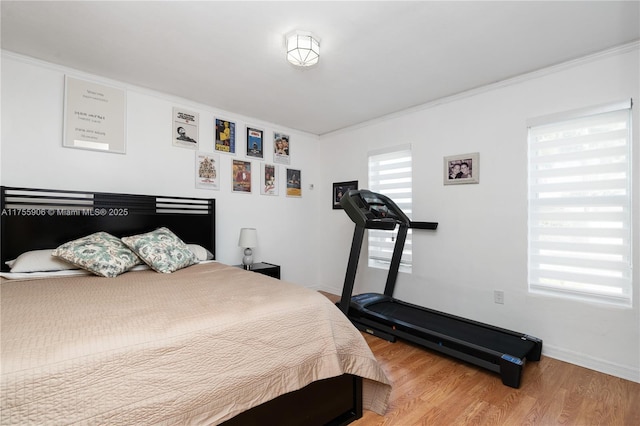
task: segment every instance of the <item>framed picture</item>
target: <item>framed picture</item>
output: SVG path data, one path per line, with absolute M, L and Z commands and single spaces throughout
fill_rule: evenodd
M 197 151 L 196 156 L 195 168 L 196 172 L 196 188 L 203 189 L 219 190 L 219 154 L 208 153 Z
M 233 183 L 232 188 L 233 192 L 248 193 L 252 193 L 251 186 L 251 161 L 233 160 L 232 171 L 232 181 Z
M 263 130 L 258 129 L 247 126 L 246 129 L 246 155 L 250 157 L 258 158 L 263 159 Z
M 235 154 L 236 150 L 235 142 L 236 138 L 235 129 L 235 123 L 225 120 L 219 119 L 215 119 L 215 150 L 221 152 L 231 154 Z
M 278 195 L 278 184 L 279 180 L 278 171 L 278 166 L 271 164 L 261 163 L 261 195 Z
M 444 157 L 444 175 L 443 177 L 445 185 L 462 184 L 475 184 L 479 183 L 479 153 L 471 153 L 467 154 L 457 155 Z
M 125 154 L 126 126 L 126 95 L 124 90 L 70 77 L 65 75 L 64 114 L 63 147 L 66 147 Z
M 290 137 L 287 135 L 278 132 L 274 132 L 274 139 L 273 143 L 274 147 L 274 155 L 273 160 L 275 163 L 286 164 L 290 164 Z
M 183 147 L 193 149 L 197 149 L 198 145 L 198 136 L 199 114 L 197 113 L 174 107 L 173 110 L 173 135 L 172 137 L 174 146 Z
M 301 174 L 301 170 L 295 169 L 291 169 L 287 168 L 286 170 L 287 176 L 286 195 L 293 197 L 302 197 Z
M 333 209 L 341 209 L 343 208 L 340 203 L 341 198 L 345 194 L 350 190 L 358 190 L 358 181 L 349 181 L 347 182 L 341 182 L 333 183 L 332 201 Z

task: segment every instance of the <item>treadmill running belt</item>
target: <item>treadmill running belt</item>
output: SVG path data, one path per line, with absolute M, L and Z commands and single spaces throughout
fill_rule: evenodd
M 534 346 L 534 342 L 522 339 L 518 337 L 497 331 L 474 324 L 440 315 L 421 309 L 417 309 L 410 306 L 395 302 L 381 302 L 366 306 L 365 310 L 385 316 L 389 319 L 401 321 L 457 339 L 505 354 L 524 359 Z

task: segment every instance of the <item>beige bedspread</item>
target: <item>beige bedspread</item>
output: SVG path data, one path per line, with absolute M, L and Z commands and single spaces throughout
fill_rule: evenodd
M 1 279 L 0 290 L 1 314 L 1 424 L 216 424 L 279 395 L 301 388 L 313 381 L 348 373 L 364 377 L 364 407 L 380 413 L 385 411 L 390 390 L 388 381 L 361 335 L 332 303 L 318 293 L 302 287 L 218 263 L 196 265 L 167 275 L 150 271 L 130 272 L 115 278 L 79 277 L 18 281 Z

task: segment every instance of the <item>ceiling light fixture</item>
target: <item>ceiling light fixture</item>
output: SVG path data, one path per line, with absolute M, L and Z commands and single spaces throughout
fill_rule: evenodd
M 303 31 L 294 31 L 286 36 L 287 59 L 293 65 L 301 67 L 309 67 L 318 63 L 320 51 L 320 40 L 309 32 Z

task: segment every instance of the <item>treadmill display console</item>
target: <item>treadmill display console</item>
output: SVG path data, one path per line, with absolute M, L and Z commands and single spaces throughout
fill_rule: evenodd
M 395 203 L 386 196 L 366 190 L 351 190 L 341 198 L 340 202 L 345 211 L 355 224 L 366 228 L 383 229 L 394 229 L 397 224 L 403 224 L 410 225 L 410 220 L 400 209 Z

